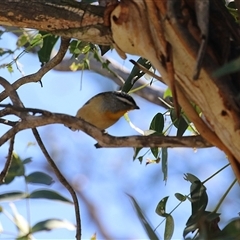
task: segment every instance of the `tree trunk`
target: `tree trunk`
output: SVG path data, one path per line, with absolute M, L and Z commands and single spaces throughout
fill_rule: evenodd
M 239 95 L 239 79 L 235 76 L 226 76 L 219 78 L 213 77 L 213 74 L 220 66 L 234 57 L 240 44 L 239 28 L 235 23 L 233 19 L 228 13 L 223 4 L 217 0 L 210 1 L 209 18 L 209 33 L 207 49 L 203 58 L 202 67 L 197 80 L 194 80 L 194 70 L 202 38 L 201 30 L 196 21 L 196 11 L 200 10 L 195 8 L 194 1 L 167 0 L 157 1 L 138 0 L 136 1 L 123 1 L 111 12 L 110 19 L 114 45 L 120 54 L 124 59 L 126 53 L 139 55 L 150 60 L 151 62 L 160 73 L 167 85 L 171 87 L 171 69 L 168 64 L 173 68 L 174 83 L 179 103 L 188 116 L 193 122 L 202 136 L 208 140 L 209 142 L 223 150 L 227 155 L 235 173 L 240 181 L 240 121 L 239 116 L 240 110 L 238 101 Z M 200 107 L 207 121 L 207 124 L 201 119 L 192 107 L 191 102 L 193 102 Z

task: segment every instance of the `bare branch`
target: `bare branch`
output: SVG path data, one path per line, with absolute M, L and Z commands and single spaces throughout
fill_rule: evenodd
M 200 148 L 211 147 L 212 145 L 210 144 L 200 136 L 177 137 L 163 136 L 139 136 L 119 137 L 115 137 L 103 132 L 94 126 L 86 122 L 82 119 L 77 118 L 69 115 L 56 113 L 49 113 L 45 116 L 46 115 L 38 116 L 28 116 L 5 133 L 0 139 L 0 146 L 3 144 L 14 135 L 20 131 L 25 129 L 34 128 L 41 126 L 52 124 L 63 124 L 74 129 L 82 130 L 84 132 L 98 141 L 97 147 L 109 147 L 107 148 L 120 147 L 181 147 Z M 39 112 L 42 110 L 35 110 Z
M 77 229 L 76 235 L 76 239 L 79 240 L 81 239 L 81 225 L 80 208 L 77 196 L 74 190 L 60 171 L 54 161 L 49 154 L 44 145 L 36 128 L 33 128 L 32 130 L 33 134 L 35 137 L 40 148 L 47 160 L 49 164 L 52 168 L 54 172 L 58 179 L 67 190 L 68 190 L 72 197 L 74 204 L 75 213 Z
M 14 137 L 12 137 L 10 143 L 8 155 L 7 160 L 3 169 L 1 173 L 0 174 L 0 183 L 3 183 L 5 180 L 5 178 L 10 168 L 12 161 L 12 157 L 14 142 Z

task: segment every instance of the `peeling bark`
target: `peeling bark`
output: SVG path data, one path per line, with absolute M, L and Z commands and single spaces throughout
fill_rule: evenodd
M 231 57 L 230 47 L 226 53 L 225 46 L 221 46 L 221 40 L 219 47 L 214 44 L 223 35 L 228 34 L 225 38 L 231 47 L 237 49 L 239 43 L 238 26 L 231 22 L 236 27 L 233 33 L 228 27 L 230 16 L 222 21 L 223 14 L 228 15 L 227 9 L 220 9 L 218 5 L 217 1 L 211 1 L 210 8 L 210 26 L 215 34 L 210 34 L 210 38 L 198 81 L 193 81 L 193 77 L 194 69 L 201 40 L 201 34 L 196 22 L 193 5 L 194 1 L 161 1 L 133 0 L 131 1 L 123 1 L 111 12 L 111 26 L 114 45 L 122 57 L 127 53 L 139 55 L 150 60 L 151 62 L 160 73 L 167 86 L 171 85 L 169 72 L 166 66 L 167 53 L 165 43 L 169 43 L 172 47 L 175 76 L 175 85 L 179 98 L 179 102 L 188 116 L 196 126 L 201 135 L 214 145 L 218 147 L 227 154 L 238 180 L 240 180 L 240 146 L 239 142 L 240 126 L 240 111 L 238 100 L 237 92 L 234 86 L 232 77 L 228 76 L 219 78 L 214 78 L 212 73 Z M 199 118 L 191 105 L 192 101 L 200 107 L 211 128 Z M 171 4 L 179 4 L 178 8 L 175 6 L 167 9 L 167 4 L 171 7 Z M 235 84 L 240 80 L 235 79 Z

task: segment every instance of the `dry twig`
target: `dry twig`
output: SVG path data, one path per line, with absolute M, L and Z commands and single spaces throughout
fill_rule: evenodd
M 12 160 L 12 156 L 14 143 L 14 137 L 12 137 L 10 141 L 10 143 L 8 155 L 7 160 L 3 169 L 1 173 L 0 174 L 0 183 L 3 183 L 5 180 L 5 178 L 10 168 Z

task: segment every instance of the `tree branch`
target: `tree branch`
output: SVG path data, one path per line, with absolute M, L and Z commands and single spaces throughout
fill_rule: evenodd
M 0 174 L 0 183 L 3 183 L 5 180 L 5 178 L 10 168 L 12 161 L 12 156 L 14 143 L 14 139 L 15 137 L 13 136 L 10 141 L 10 143 L 8 155 L 7 160 L 3 169 L 1 173 Z
M 0 139 L 0 146 L 17 133 L 25 129 L 34 128 L 51 124 L 63 124 L 74 129 L 81 130 L 98 141 L 97 147 L 104 147 L 111 148 L 115 147 L 119 148 L 120 147 L 181 147 L 200 148 L 211 147 L 212 145 L 207 142 L 200 136 L 175 137 L 165 136 L 139 136 L 119 137 L 115 137 L 103 132 L 94 126 L 86 122 L 82 119 L 77 118 L 69 115 L 49 112 L 45 115 L 43 110 L 36 109 L 36 112 L 43 112 L 43 115 L 39 116 L 28 116 L 5 133 Z M 16 112 L 12 109 L 13 114 Z M 24 111 L 28 109 L 26 108 Z M 11 112 L 11 110 L 8 111 Z
M 14 26 L 22 28 L 32 28 L 52 33 L 63 37 L 80 39 L 84 41 L 93 41 L 97 44 L 104 45 L 111 45 L 111 40 L 110 31 L 108 27 L 104 26 L 104 22 L 103 17 L 105 8 L 104 7 L 81 3 L 81 2 L 66 0 L 37 0 L 33 1 L 23 0 L 19 1 L 5 0 L 0 0 L 0 24 L 8 26 Z
M 62 185 L 68 190 L 72 197 L 74 204 L 75 213 L 77 229 L 76 234 L 76 239 L 79 240 L 81 239 L 81 234 L 82 230 L 81 229 L 81 225 L 80 208 L 77 196 L 74 190 L 60 171 L 54 161 L 49 154 L 44 145 L 38 132 L 36 128 L 33 128 L 32 130 L 34 137 L 35 137 L 40 148 L 47 160 L 49 165 L 51 166 L 55 174 Z

